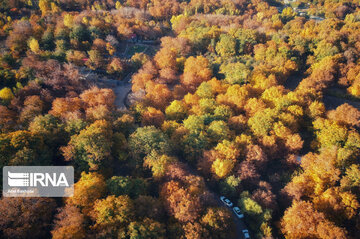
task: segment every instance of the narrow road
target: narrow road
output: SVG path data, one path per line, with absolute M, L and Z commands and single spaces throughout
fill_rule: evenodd
M 131 79 L 132 75 L 136 72 L 130 72 L 124 79 L 120 81 L 116 80 L 109 80 L 109 88 L 113 89 L 114 92 L 116 96 L 115 103 L 115 105 L 118 109 L 123 110 L 127 110 L 126 101 L 126 99 L 128 95 L 131 91 L 132 83 L 131 84 Z M 150 46 L 151 46 L 155 47 L 156 43 L 155 41 L 144 41 L 142 42 L 128 42 L 126 43 L 126 47 L 123 53 L 117 52 L 114 54 L 116 55 L 123 58 L 130 59 L 132 55 L 128 53 L 129 49 L 129 47 L 136 46 L 145 46 L 145 48 L 142 52 L 142 53 L 146 53 L 149 49 L 150 51 Z
M 116 107 L 121 110 L 127 110 L 127 108 L 125 104 L 126 98 L 128 94 L 131 90 L 131 83 L 127 82 L 118 82 L 117 86 L 114 88 L 113 89 L 114 92 L 116 96 L 115 103 Z
M 210 188 L 207 184 L 206 180 L 204 178 L 206 189 L 206 190 L 210 192 L 214 197 L 215 201 L 216 201 L 218 206 L 221 207 L 227 208 L 230 212 L 232 216 L 236 229 L 236 238 L 239 239 L 245 239 L 245 238 L 242 232 L 243 230 L 248 229 L 246 225 L 245 224 L 244 220 L 246 220 L 246 217 L 239 219 L 234 213 L 232 208 L 226 206 L 220 199 L 220 195 L 212 190 Z M 196 169 L 192 167 L 184 160 L 181 161 L 185 164 L 189 173 L 203 178 L 200 173 Z M 236 206 L 236 202 L 233 202 L 234 206 Z
M 246 229 L 247 229 L 247 226 L 245 224 L 244 220 L 246 220 L 246 218 L 245 217 L 241 219 L 236 216 L 233 211 L 232 208 L 230 208 L 224 205 L 224 203 L 220 200 L 220 196 L 212 191 L 209 192 L 212 192 L 215 196 L 219 205 L 225 207 L 229 209 L 233 218 L 234 223 L 236 228 L 236 234 L 238 239 L 245 239 L 243 234 L 242 231 Z M 236 204 L 233 201 L 234 205 Z

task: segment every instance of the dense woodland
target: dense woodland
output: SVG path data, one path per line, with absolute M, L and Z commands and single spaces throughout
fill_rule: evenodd
M 75 169 L 75 196 L 67 198 L 0 198 L 0 238 L 125 238 L 129 239 L 160 238 L 180 239 L 237 238 L 235 220 L 230 210 L 220 205 L 216 199 L 222 194 L 229 198 L 246 214 L 244 219 L 253 238 L 317 238 L 328 239 L 359 238 L 360 224 L 360 131 L 360 18 L 359 1 L 301 0 L 285 5 L 281 1 L 249 0 L 38 0 L 1 0 L 0 5 L 0 165 L 72 165 Z M 111 88 L 98 87 L 96 80 L 89 80 L 87 71 L 122 83 L 130 74 L 132 101 L 127 110 L 118 110 L 115 101 L 117 96 Z M 129 57 L 122 54 L 127 45 L 149 41 L 155 52 L 132 52 Z M 306 9 L 307 15 L 301 16 L 295 9 Z M 321 21 L 310 18 L 316 15 Z

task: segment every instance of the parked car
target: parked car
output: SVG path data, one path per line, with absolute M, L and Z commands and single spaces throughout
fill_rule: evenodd
M 230 200 L 223 196 L 221 196 L 220 199 L 226 206 L 231 207 L 233 206 L 233 204 Z
M 241 231 L 243 232 L 243 234 L 245 239 L 250 239 L 249 231 L 246 229 Z
M 236 216 L 241 219 L 242 218 L 245 216 L 241 213 L 241 211 L 239 207 L 234 207 L 233 210 Z

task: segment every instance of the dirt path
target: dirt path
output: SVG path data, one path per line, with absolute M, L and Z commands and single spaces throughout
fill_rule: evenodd
M 121 82 L 117 82 L 117 84 L 115 88 L 113 90 L 116 96 L 115 104 L 118 109 L 123 110 L 127 110 L 126 102 L 126 98 L 128 95 L 128 93 L 130 93 L 132 85 L 131 82 L 131 77 L 133 73 L 129 73 Z
M 127 96 L 131 91 L 132 84 L 131 83 L 131 76 L 136 72 L 130 72 L 124 79 L 120 80 L 108 79 L 100 75 L 98 75 L 96 71 L 93 71 L 87 68 L 83 67 L 80 72 L 86 76 L 84 77 L 94 82 L 94 84 L 101 88 L 109 88 L 113 90 L 116 96 L 115 103 L 116 107 L 121 110 L 127 110 L 126 101 Z M 142 52 L 151 55 L 155 54 L 158 45 L 154 45 L 153 43 L 148 44 L 144 43 L 126 43 L 126 45 L 124 44 L 122 48 L 118 49 L 118 51 L 114 55 L 123 58 L 130 59 L 132 55 L 130 51 L 131 47 L 138 46 L 143 46 L 144 48 Z

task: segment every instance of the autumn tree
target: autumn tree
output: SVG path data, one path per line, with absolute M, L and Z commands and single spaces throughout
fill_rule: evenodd
M 173 0 L 169 0 L 164 2 L 161 2 L 157 0 L 152 0 L 152 5 L 149 9 L 150 14 L 154 17 L 160 19 L 167 19 L 174 15 L 177 15 L 180 11 L 180 5 L 177 1 Z
M 162 84 L 158 84 L 150 82 L 146 85 L 146 99 L 149 101 L 150 105 L 151 105 L 162 110 L 164 110 L 167 105 L 171 100 L 172 98 L 172 94 L 167 85 Z
M 154 178 L 160 178 L 164 176 L 166 171 L 167 171 L 169 165 L 175 161 L 176 161 L 176 159 L 167 155 L 161 155 L 156 152 L 157 151 L 153 151 L 145 157 L 144 162 L 144 166 L 150 168 L 152 172 Z
M 202 82 L 210 80 L 212 75 L 212 72 L 209 65 L 209 61 L 205 58 L 202 56 L 197 56 L 196 58 L 191 56 L 185 61 L 183 78 L 182 79 L 182 83 L 190 90 L 194 91 L 198 85 L 200 85 Z
M 157 198 L 149 196 L 140 195 L 139 197 L 134 200 L 134 204 L 136 209 L 135 212 L 137 217 L 139 218 L 143 218 L 147 217 L 152 218 L 156 220 L 162 220 L 165 215 L 164 208 L 162 202 Z
M 3 197 L 0 201 L 0 215 L 1 213 L 0 222 L 0 230 L 3 237 L 10 238 L 43 238 L 49 236 L 49 231 L 53 214 L 55 210 L 56 205 L 55 201 L 51 198 L 20 198 L 22 197 L 15 198 Z
M 323 213 L 316 211 L 310 203 L 305 201 L 294 201 L 292 206 L 286 210 L 283 218 L 281 223 L 282 227 L 282 232 L 290 238 L 306 238 L 310 237 L 325 238 L 347 238 L 346 231 L 342 228 L 338 227 L 331 222 L 326 219 Z
M 201 218 L 201 222 L 209 231 L 212 237 L 217 238 L 235 238 L 234 231 L 234 225 L 229 212 L 223 208 L 213 208 L 209 207 L 203 217 Z
M 220 73 L 223 73 L 225 76 L 225 80 L 230 84 L 240 84 L 247 83 L 248 79 L 248 75 L 249 76 L 251 71 L 250 70 L 247 66 L 242 63 L 238 62 L 234 63 L 221 64 L 220 68 Z
M 15 56 L 21 54 L 26 51 L 27 47 L 27 41 L 33 34 L 33 30 L 31 25 L 29 21 L 25 20 L 22 20 L 17 22 L 13 25 L 13 29 L 7 39 L 6 43 L 9 48 L 15 55 Z
M 0 90 L 0 99 L 5 103 L 9 103 L 14 97 L 14 95 L 11 89 L 7 87 L 5 87 Z
M 173 216 L 178 220 L 182 222 L 191 222 L 198 218 L 201 209 L 201 205 L 200 198 L 196 195 L 192 195 L 187 189 L 182 187 L 181 183 L 174 181 L 169 181 L 162 186 L 161 192 L 161 196 L 165 201 L 165 207 L 168 213 Z
M 40 49 L 39 43 L 38 40 L 37 40 L 34 38 L 30 38 L 29 42 L 28 40 L 28 45 L 31 51 L 35 53 L 39 53 Z
M 67 204 L 65 207 L 61 208 L 55 218 L 55 224 L 54 228 L 51 232 L 54 239 L 68 239 L 72 238 L 77 239 L 81 239 L 86 238 L 85 227 L 85 216 L 81 213 L 79 208 L 75 206 Z
M 172 101 L 170 105 L 167 107 L 165 112 L 168 119 L 177 120 L 183 120 L 186 115 L 188 110 L 186 106 L 182 101 L 181 101 L 176 100 Z
M 111 237 L 118 236 L 116 237 L 124 238 L 127 233 L 127 225 L 133 221 L 134 217 L 134 208 L 133 201 L 127 196 L 117 196 L 111 195 L 104 199 L 100 199 L 95 201 L 93 209 L 90 213 L 91 217 L 95 223 L 91 228 L 97 232 L 98 236 Z
M 27 124 L 34 119 L 37 115 L 41 114 L 44 109 L 44 103 L 40 97 L 41 96 L 35 95 L 31 95 L 33 96 L 28 96 L 24 101 L 24 106 L 21 111 L 20 116 L 20 121 L 26 125 Z
M 210 233 L 209 232 L 204 226 L 197 222 L 193 223 L 191 222 L 187 222 L 189 223 L 184 224 L 182 228 L 183 228 L 185 235 L 185 237 L 190 239 L 201 238 L 208 238 L 210 237 Z
M 156 239 L 154 238 L 164 239 L 166 238 L 166 234 L 165 225 L 153 219 L 145 218 L 144 220 L 140 221 L 134 221 L 129 224 L 128 229 L 128 234 L 130 238 L 130 239 L 145 238 L 151 238 Z
M 334 110 L 328 112 L 328 118 L 332 120 L 352 126 L 359 126 L 360 122 L 360 111 L 354 107 L 346 103 L 341 105 Z
M 155 126 L 160 127 L 165 119 L 163 112 L 152 107 L 148 107 L 144 113 L 143 111 L 142 118 L 142 125 L 153 125 Z
M 93 206 L 94 202 L 98 199 L 104 196 L 106 189 L 106 184 L 103 176 L 99 174 L 94 172 L 88 174 L 82 171 L 80 180 L 74 184 L 74 196 L 67 199 L 66 204 L 73 205 L 79 208 L 84 215 L 88 215 Z
M 10 128 L 14 125 L 15 121 L 16 113 L 13 111 L 9 109 L 5 106 L 0 106 L 0 129 L 3 130 L 7 130 L 5 129 Z
M 72 113 L 77 113 L 78 111 L 79 115 L 81 115 L 80 111 L 82 108 L 83 102 L 77 97 L 70 98 L 68 97 L 66 98 L 56 98 L 52 103 L 52 107 L 49 113 L 57 117 L 65 118 Z
M 221 36 L 220 34 L 220 39 L 218 43 L 216 45 L 216 51 L 220 56 L 224 57 L 228 57 L 235 56 L 237 51 L 236 50 L 236 40 L 231 36 L 227 34 L 222 34 Z

